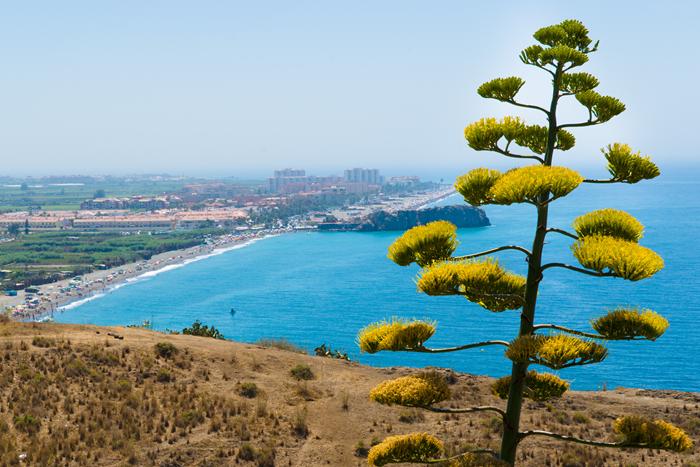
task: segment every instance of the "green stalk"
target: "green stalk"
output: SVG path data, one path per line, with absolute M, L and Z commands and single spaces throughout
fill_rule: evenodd
M 537 209 L 537 224 L 529 261 L 524 305 L 522 309 L 520 327 L 518 337 L 532 334 L 534 330 L 534 322 L 537 296 L 542 274 L 541 264 L 548 219 L 548 204 L 544 204 L 549 194 L 543 194 L 540 198 Z M 524 384 L 529 364 L 525 363 L 513 363 L 512 368 L 510 385 L 500 455 L 502 460 L 514 465 L 518 443 L 520 439 L 519 425 L 523 399 Z M 545 154 L 544 165 L 551 166 L 557 133 L 557 126 L 556 113 L 563 65 L 559 64 L 553 77 L 553 93 L 548 115 L 549 121 L 547 146 Z

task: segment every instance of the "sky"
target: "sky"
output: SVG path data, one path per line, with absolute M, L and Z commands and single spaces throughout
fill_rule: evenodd
M 412 1 L 408 0 L 300 1 L 182 1 L 175 0 L 29 1 L 3 3 L 0 19 L 0 175 L 172 173 L 205 176 L 262 177 L 275 168 L 298 167 L 322 176 L 355 166 L 376 167 L 388 174 L 464 172 L 478 166 L 505 167 L 513 162 L 496 155 L 468 149 L 463 136 L 463 126 L 484 116 L 520 115 L 530 123 L 543 123 L 540 114 L 478 97 L 476 87 L 494 77 L 518 75 L 526 79 L 520 100 L 545 106 L 550 96 L 548 74 L 519 62 L 518 51 L 535 42 L 531 34 L 539 28 L 569 18 L 582 19 L 601 46 L 582 70 L 595 74 L 602 81 L 597 91 L 622 99 L 628 110 L 606 125 L 576 130 L 577 148 L 558 156 L 557 163 L 598 170 L 604 166 L 599 148 L 619 140 L 653 157 L 661 167 L 685 168 L 699 164 L 695 138 L 700 95 L 698 90 L 700 1 Z M 560 120 L 579 121 L 587 116 L 575 102 L 563 104 Z

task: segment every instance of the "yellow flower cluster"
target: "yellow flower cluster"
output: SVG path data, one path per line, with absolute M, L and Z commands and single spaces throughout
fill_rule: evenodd
M 463 132 L 470 148 L 477 150 L 503 151 L 498 144 L 502 138 L 508 143 L 514 142 L 519 146 L 528 148 L 536 154 L 543 154 L 546 150 L 548 138 L 548 128 L 540 125 L 527 125 L 518 117 L 507 116 L 500 120 L 493 118 L 484 118 L 467 126 Z M 575 139 L 573 135 L 565 130 L 560 130 L 557 134 L 556 148 L 563 150 L 571 149 L 575 143 Z M 490 90 L 493 86 L 492 81 L 481 86 L 488 86 Z
M 411 228 L 393 242 L 388 251 L 388 257 L 398 265 L 405 266 L 415 262 L 422 267 L 427 266 L 435 262 L 445 260 L 451 257 L 457 246 L 456 233 L 457 227 L 448 221 L 436 221 L 427 224 Z
M 517 309 L 523 305 L 526 282 L 525 277 L 507 271 L 491 258 L 483 261 L 452 262 L 438 263 L 423 270 L 417 281 L 418 289 L 428 295 L 463 295 L 469 300 L 478 304 L 491 311 L 498 312 L 510 309 Z
M 577 73 L 566 73 L 562 75 L 561 82 L 561 91 L 572 94 L 576 94 L 580 92 L 587 91 L 596 88 L 599 84 L 599 80 L 594 76 L 588 73 L 582 72 Z
M 555 149 L 558 149 L 564 151 L 571 149 L 575 146 L 575 138 L 573 134 L 563 129 L 559 129 L 557 133 L 557 140 L 555 145 Z
M 629 145 L 619 143 L 615 143 L 602 149 L 602 151 L 608 163 L 608 169 L 614 180 L 629 183 L 636 183 L 642 180 L 652 179 L 660 175 L 660 170 L 651 160 L 649 156 L 642 156 L 639 151 L 634 153 Z
M 567 195 L 582 183 L 583 177 L 576 171 L 563 167 L 534 165 L 511 170 L 502 175 L 494 184 L 490 190 L 490 194 L 496 204 L 507 204 L 527 202 L 538 203 L 541 196 L 549 196 L 557 198 Z
M 652 449 L 661 449 L 679 452 L 687 451 L 693 447 L 693 443 L 689 436 L 681 429 L 670 423 L 660 420 L 653 420 L 638 416 L 625 416 L 617 419 L 614 423 L 613 430 L 623 438 L 623 443 L 636 444 L 643 444 Z
M 637 337 L 643 337 L 650 340 L 654 340 L 661 336 L 669 326 L 669 322 L 659 314 L 650 310 L 643 310 L 624 308 L 619 308 L 609 312 L 608 314 L 597 319 L 592 322 L 593 328 L 601 335 L 609 338 L 618 339 L 631 339 Z
M 663 268 L 664 262 L 662 258 L 652 250 L 641 246 L 632 241 L 628 241 L 608 236 L 595 235 L 580 239 L 572 246 L 573 254 L 584 267 L 600 272 L 610 272 L 619 277 L 632 281 L 636 281 L 650 277 Z
M 616 98 L 609 96 L 603 96 L 593 90 L 587 90 L 574 95 L 579 102 L 579 103 L 586 107 L 599 122 L 606 122 L 623 112 L 626 107 L 621 101 Z
M 482 84 L 477 90 L 477 92 L 481 97 L 488 98 L 492 98 L 501 101 L 507 101 L 512 100 L 524 84 L 524 80 L 518 77 L 509 77 L 505 78 L 497 78 Z
M 545 45 L 551 46 L 564 45 L 583 52 L 588 50 L 592 41 L 588 36 L 589 31 L 581 21 L 570 19 L 565 20 L 558 24 L 541 28 L 534 33 L 533 37 L 539 42 Z
M 526 126 L 519 117 L 510 117 L 506 116 L 500 121 L 494 118 L 484 118 L 467 126 L 464 131 L 465 138 L 472 149 L 479 150 L 495 150 L 501 138 L 511 141 L 523 133 Z
M 368 464 L 371 466 L 381 466 L 392 463 L 424 463 L 437 458 L 443 453 L 444 449 L 443 443 L 433 436 L 426 433 L 413 433 L 411 434 L 386 437 L 383 441 L 371 448 L 368 454 Z
M 584 53 L 579 51 L 574 48 L 564 45 L 555 45 L 555 46 L 545 49 L 539 54 L 539 62 L 546 65 L 558 63 L 565 64 L 570 64 L 573 66 L 580 66 L 584 64 L 588 61 L 588 56 Z
M 386 350 L 391 351 L 398 351 L 411 350 L 419 347 L 433 335 L 436 329 L 435 323 L 417 320 L 406 320 L 398 318 L 394 318 L 388 321 L 383 321 L 371 324 L 361 330 L 358 334 L 357 341 L 362 352 L 373 353 Z
M 535 401 L 545 401 L 554 398 L 561 397 L 569 388 L 569 384 L 565 381 L 555 375 L 547 373 L 539 373 L 533 370 L 528 372 L 525 379 L 525 390 L 523 396 Z M 507 399 L 511 381 L 511 376 L 506 376 L 497 380 L 492 386 L 492 393 L 503 399 Z
M 573 226 L 579 237 L 585 237 L 595 235 L 608 236 L 634 242 L 638 242 L 642 237 L 644 227 L 638 220 L 631 215 L 623 211 L 609 208 L 594 211 L 580 216 L 574 220 Z
M 388 405 L 394 404 L 409 407 L 429 407 L 437 403 L 444 401 L 450 397 L 450 391 L 447 383 L 444 377 L 436 371 L 431 371 L 409 376 L 403 377 L 383 382 L 370 391 L 370 399 L 381 404 Z
M 607 348 L 591 340 L 586 340 L 563 334 L 555 334 L 553 335 L 524 335 L 513 341 L 505 352 L 507 358 L 516 362 L 528 362 L 545 366 L 554 369 L 560 369 L 572 366 L 601 362 L 607 355 Z
M 456 190 L 463 196 L 466 202 L 474 206 L 492 203 L 493 199 L 490 193 L 491 188 L 502 175 L 500 171 L 484 168 L 478 168 L 458 177 L 454 185 Z

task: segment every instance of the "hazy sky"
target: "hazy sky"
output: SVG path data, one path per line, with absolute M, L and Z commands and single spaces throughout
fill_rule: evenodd
M 602 45 L 584 69 L 601 78 L 600 92 L 621 98 L 629 110 L 605 126 L 577 130 L 578 146 L 561 158 L 579 165 L 603 166 L 599 147 L 619 140 L 652 155 L 663 166 L 696 164 L 698 152 L 694 144 L 698 129 L 700 58 L 700 1 L 406 1 L 180 1 L 170 0 L 36 1 L 4 2 L 0 16 L 0 174 L 99 173 L 161 172 L 237 176 L 263 175 L 275 167 L 303 167 L 320 174 L 338 172 L 349 166 L 374 166 L 393 173 L 448 169 L 452 171 L 490 164 L 499 156 L 471 151 L 463 140 L 464 125 L 483 116 L 499 116 L 516 112 L 534 123 L 542 118 L 535 112 L 518 111 L 505 104 L 479 98 L 475 87 L 490 78 L 518 74 L 528 80 L 521 99 L 542 104 L 547 98 L 548 75 L 518 62 L 518 51 L 534 42 L 531 35 L 537 28 L 569 18 L 582 19 Z M 565 106 L 565 116 L 575 121 L 585 116 L 576 105 Z

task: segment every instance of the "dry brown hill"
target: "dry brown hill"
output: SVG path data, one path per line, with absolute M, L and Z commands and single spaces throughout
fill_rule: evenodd
M 49 324 L 1 323 L 0 328 L 0 465 L 153 465 L 166 467 L 247 465 L 270 466 L 365 466 L 364 450 L 387 435 L 426 430 L 439 436 L 453 450 L 460 446 L 498 447 L 500 421 L 489 415 L 445 415 L 378 405 L 367 400 L 368 390 L 385 379 L 411 373 L 410 368 L 378 369 L 329 358 L 315 357 L 282 350 L 199 337 L 162 334 L 141 329 Z M 603 392 L 571 392 L 552 404 L 529 403 L 523 416 L 523 425 L 598 439 L 609 439 L 609 427 L 616 416 L 636 413 L 667 419 L 685 428 L 695 441 L 700 440 L 700 394 L 625 389 Z M 700 449 L 681 455 L 651 450 L 624 451 L 580 446 L 530 438 L 522 443 L 520 465 L 537 466 L 659 465 L 700 466 Z M 458 407 L 480 404 L 504 404 L 489 393 L 490 378 L 451 373 L 453 398 L 448 405 Z M 298 378 L 290 373 L 295 366 Z

